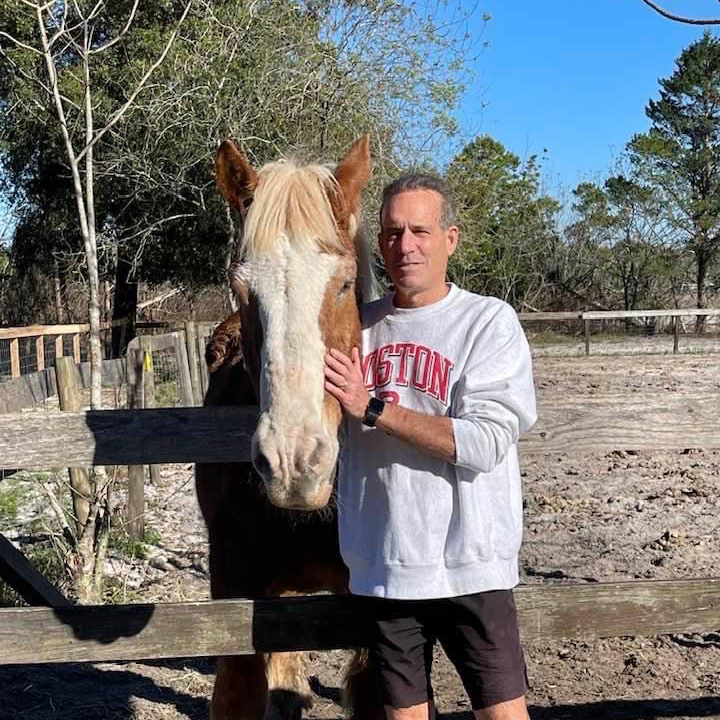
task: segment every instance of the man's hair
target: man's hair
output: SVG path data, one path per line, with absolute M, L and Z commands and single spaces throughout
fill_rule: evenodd
M 439 222 L 441 227 L 445 229 L 456 224 L 456 216 L 451 193 L 446 183 L 440 178 L 434 175 L 418 173 L 412 173 L 401 176 L 387 185 L 383 190 L 380 211 L 380 223 L 382 227 L 382 213 L 387 202 L 394 196 L 407 191 L 420 190 L 430 190 L 439 194 L 441 198 L 441 205 Z

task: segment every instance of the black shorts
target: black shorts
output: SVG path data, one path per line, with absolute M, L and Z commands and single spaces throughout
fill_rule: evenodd
M 398 600 L 379 598 L 367 598 L 374 631 L 370 651 L 380 676 L 384 703 L 394 708 L 405 708 L 424 703 L 432 697 L 430 674 L 434 642 L 438 641 L 457 670 L 470 699 L 474 711 L 524 696 L 527 691 L 526 666 L 519 636 L 515 603 L 511 590 L 499 590 L 445 599 L 421 600 Z

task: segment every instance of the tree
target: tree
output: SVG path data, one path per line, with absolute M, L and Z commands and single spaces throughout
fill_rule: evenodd
M 102 139 L 96 158 L 96 215 L 105 245 L 105 271 L 115 284 L 114 310 L 117 316 L 133 314 L 136 294 L 133 278 L 156 282 L 168 281 L 189 291 L 219 280 L 233 249 L 235 230 L 232 217 L 217 197 L 211 174 L 211 158 L 219 139 L 231 135 L 257 166 L 287 151 L 330 160 L 362 131 L 371 131 L 374 143 L 375 185 L 379 186 L 403 163 L 432 156 L 436 144 L 452 129 L 450 118 L 465 76 L 473 45 L 463 32 L 464 11 L 452 2 L 446 16 L 456 18 L 438 27 L 431 9 L 405 3 L 331 0 L 290 3 L 279 0 L 216 0 L 210 4 L 197 0 L 198 11 L 189 15 L 161 67 L 154 73 L 149 91 L 140 95 L 121 122 Z M 104 80 L 102 104 L 109 114 L 125 99 L 123 89 L 157 55 L 156 48 L 176 22 L 163 0 L 144 1 L 123 41 L 93 61 Z M 17 116 L 8 153 L 13 158 L 15 186 L 32 190 L 32 182 L 58 188 L 50 163 L 36 167 L 34 149 L 44 132 L 37 122 L 22 123 Z M 58 212 L 49 213 L 47 201 L 30 203 L 33 228 L 46 224 L 44 236 L 64 243 L 56 252 L 72 257 L 72 238 L 56 229 L 67 226 Z M 109 27 L 121 25 L 125 18 L 113 4 Z M 52 256 L 35 245 L 24 258 Z M 57 208 L 68 207 L 58 197 Z M 23 159 L 23 144 L 30 149 Z
M 647 5 L 662 16 L 677 22 L 695 25 L 720 25 L 720 19 L 716 18 L 706 19 L 698 19 L 676 14 L 669 11 L 651 0 L 641 0 Z
M 678 252 L 673 252 L 669 238 L 669 230 L 663 220 L 658 201 L 651 188 L 624 174 L 617 174 L 607 179 L 603 186 L 588 182 L 580 184 L 573 192 L 575 199 L 573 207 L 577 219 L 567 228 L 570 251 L 580 256 L 585 248 L 585 260 L 577 266 L 580 270 L 575 277 L 575 282 L 581 281 L 584 295 L 607 307 L 621 307 L 628 310 L 667 304 L 674 296 L 680 271 Z
M 645 112 L 652 123 L 649 133 L 635 135 L 628 146 L 637 173 L 656 195 L 664 212 L 664 220 L 680 242 L 694 255 L 696 267 L 696 302 L 699 309 L 707 306 L 706 281 L 720 250 L 720 40 L 707 33 L 702 38 L 686 48 L 676 62 L 676 70 L 669 78 L 661 79 L 660 99 L 649 102 Z M 698 317 L 698 330 L 703 327 L 704 318 Z
M 546 287 L 548 262 L 558 239 L 554 218 L 560 206 L 555 200 L 541 193 L 539 164 L 535 155 L 523 162 L 500 143 L 485 134 L 468 144 L 453 160 L 447 170 L 447 180 L 457 200 L 462 233 L 460 246 L 451 260 L 450 276 L 468 289 L 498 296 L 518 307 L 535 305 Z
M 10 23 L 13 31 L 0 30 L 0 55 L 25 82 L 20 89 L 18 100 L 26 113 L 40 113 L 46 123 L 49 112 L 55 117 L 52 126 L 61 136 L 62 160 L 69 173 L 86 264 L 90 334 L 91 408 L 102 408 L 102 351 L 100 339 L 100 276 L 98 262 L 98 226 L 96 212 L 95 150 L 98 143 L 120 123 L 155 71 L 162 63 L 177 35 L 177 27 L 169 36 L 155 59 L 126 91 L 124 102 L 106 116 L 95 92 L 100 83 L 93 66 L 94 59 L 120 43 L 128 32 L 136 16 L 139 0 L 127 7 L 127 21 L 117 28 L 105 21 L 106 1 L 100 0 L 91 5 L 75 1 L 51 0 L 42 4 L 27 0 L 17 0 L 4 10 L 3 25 Z M 73 496 L 77 533 L 73 540 L 70 558 L 73 568 L 74 591 L 81 602 L 97 601 L 100 597 L 109 532 L 110 505 L 110 484 L 102 468 L 96 468 L 91 483 L 75 488 Z M 179 18 L 178 28 L 186 17 L 192 4 L 189 0 Z M 9 83 L 7 68 L 3 75 L 3 84 Z

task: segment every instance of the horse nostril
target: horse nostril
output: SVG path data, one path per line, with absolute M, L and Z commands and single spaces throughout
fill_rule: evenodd
M 253 464 L 256 470 L 260 475 L 265 476 L 269 476 L 271 473 L 271 468 L 270 463 L 267 457 L 261 451 L 253 458 Z

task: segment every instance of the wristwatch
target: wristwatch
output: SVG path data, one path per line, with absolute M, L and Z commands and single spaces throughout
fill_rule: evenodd
M 375 397 L 371 397 L 366 408 L 362 421 L 363 424 L 368 427 L 375 427 L 377 421 L 383 411 L 385 406 L 385 402 Z

